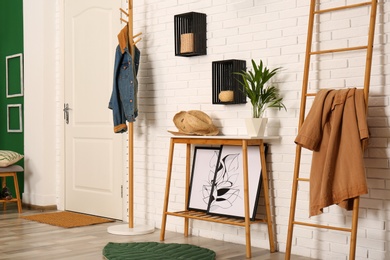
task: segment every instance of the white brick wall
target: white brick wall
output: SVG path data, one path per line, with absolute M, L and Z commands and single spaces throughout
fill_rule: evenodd
M 269 164 L 272 211 L 275 215 L 277 248 L 280 252 L 285 250 L 295 152 L 294 140 L 297 131 L 308 15 L 309 1 L 292 0 L 286 1 L 221 0 L 205 1 L 194 0 L 178 1 L 150 1 L 134 1 L 134 32 L 143 31 L 142 40 L 138 45 L 142 53 L 139 76 L 140 88 L 139 98 L 140 114 L 135 126 L 136 167 L 135 176 L 139 200 L 135 200 L 135 208 L 147 212 L 136 215 L 136 222 L 143 222 L 144 215 L 159 228 L 161 224 L 161 217 L 164 194 L 169 141 L 168 129 L 175 129 L 172 120 L 175 113 L 181 110 L 199 109 L 209 114 L 225 135 L 246 134 L 242 119 L 251 115 L 250 105 L 211 105 L 211 61 L 229 59 L 245 59 L 249 68 L 251 59 L 262 59 L 268 66 L 285 68 L 276 78 L 289 111 L 266 111 L 270 120 L 269 131 L 278 133 L 282 139 L 271 143 L 268 159 Z M 390 64 L 389 60 L 390 0 L 379 0 L 375 39 L 368 119 L 371 136 L 369 148 L 365 153 L 369 192 L 361 198 L 357 249 L 357 259 L 390 259 L 390 105 Z M 309 87 L 314 91 L 320 87 L 361 87 L 363 82 L 365 54 L 358 51 L 347 54 L 324 55 L 312 59 Z M 322 33 L 314 36 L 314 48 L 336 48 L 366 44 L 368 8 L 363 7 L 353 11 L 345 11 L 322 16 L 319 28 Z M 348 233 L 300 228 L 295 228 L 292 253 L 314 258 L 329 259 L 348 259 L 350 237 Z M 173 15 L 193 11 L 207 14 L 207 55 L 194 57 L 175 57 L 174 50 Z M 191 234 L 239 243 L 245 243 L 244 229 L 236 227 L 195 221 L 191 225 Z M 169 210 L 183 210 L 185 157 L 184 146 L 176 145 Z M 323 215 L 309 220 L 317 223 L 347 226 L 351 224 L 351 214 L 332 206 Z M 299 193 L 296 217 L 308 221 L 308 185 L 302 185 Z M 268 236 L 264 225 L 252 227 L 253 246 L 268 248 Z M 167 229 L 183 233 L 183 219 L 168 217 Z M 311 154 L 303 150 L 302 177 L 307 176 L 310 169 Z M 333 7 L 339 4 L 360 2 L 353 0 L 334 1 L 323 0 L 322 7 Z

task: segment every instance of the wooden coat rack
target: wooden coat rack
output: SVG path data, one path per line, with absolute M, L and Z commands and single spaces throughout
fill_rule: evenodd
M 108 232 L 112 234 L 123 235 L 140 235 L 154 232 L 154 227 L 143 225 L 134 227 L 134 177 L 134 160 L 133 149 L 134 151 L 133 142 L 134 141 L 133 134 L 133 122 L 128 122 L 128 149 L 129 159 L 128 157 L 129 165 L 129 202 L 128 206 L 129 214 L 129 220 L 128 224 L 120 225 L 113 226 L 108 228 Z M 135 41 L 133 40 L 143 33 L 139 33 L 133 36 L 133 0 L 128 0 L 128 13 L 120 7 L 120 11 L 128 17 L 127 22 L 124 18 L 120 18 L 121 21 L 127 23 L 128 27 L 128 44 L 130 53 L 132 57 L 133 67 L 134 65 L 134 53 L 135 45 L 142 39 L 140 38 Z

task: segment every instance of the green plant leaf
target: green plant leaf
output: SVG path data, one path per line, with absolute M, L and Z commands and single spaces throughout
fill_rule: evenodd
M 241 76 L 241 80 L 238 79 L 239 84 L 242 85 L 245 95 L 249 98 L 253 108 L 253 117 L 256 118 L 261 117 L 265 111 L 269 107 L 278 108 L 279 110 L 283 108 L 287 110 L 285 106 L 282 102 L 283 98 L 279 96 L 278 89 L 274 86 L 266 84 L 280 71 L 281 67 L 276 68 L 270 71 L 264 64 L 261 59 L 258 66 L 253 59 L 251 61 L 253 69 L 248 71 L 244 70 L 240 72 L 234 73 Z

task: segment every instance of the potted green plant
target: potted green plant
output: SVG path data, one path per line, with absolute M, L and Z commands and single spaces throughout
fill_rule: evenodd
M 282 101 L 283 99 L 280 95 L 277 87 L 269 83 L 270 79 L 278 73 L 281 67 L 271 70 L 264 65 L 262 59 L 258 65 L 252 58 L 253 70 L 237 72 L 236 74 L 241 75 L 241 80 L 238 80 L 243 87 L 244 94 L 249 98 L 252 105 L 252 118 L 247 120 L 246 120 L 248 135 L 253 136 L 260 136 L 264 135 L 265 126 L 268 120 L 269 119 L 263 117 L 265 110 L 271 107 L 280 109 L 283 108 L 286 110 L 286 108 Z

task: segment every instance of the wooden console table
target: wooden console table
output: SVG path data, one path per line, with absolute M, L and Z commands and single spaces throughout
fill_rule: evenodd
M 245 227 L 246 239 L 246 257 L 251 258 L 251 244 L 250 225 L 262 222 L 267 223 L 270 248 L 270 252 L 275 252 L 274 238 L 270 208 L 268 180 L 264 144 L 264 140 L 278 139 L 278 137 L 270 137 L 252 138 L 245 136 L 172 136 L 170 140 L 170 144 L 165 194 L 161 228 L 160 239 L 162 242 L 165 237 L 166 220 L 168 215 L 184 218 L 184 235 L 188 237 L 189 227 L 189 219 L 193 219 L 233 225 Z M 245 218 L 241 219 L 208 215 L 202 212 L 187 210 L 190 178 L 191 154 L 191 145 L 228 145 L 241 146 L 243 154 L 244 202 Z M 266 214 L 266 219 L 257 219 L 250 221 L 248 187 L 248 161 L 247 146 L 259 145 L 262 171 L 262 180 L 264 191 Z M 177 212 L 168 212 L 168 208 L 170 188 L 174 149 L 175 144 L 186 144 L 186 159 L 185 202 L 185 210 Z

